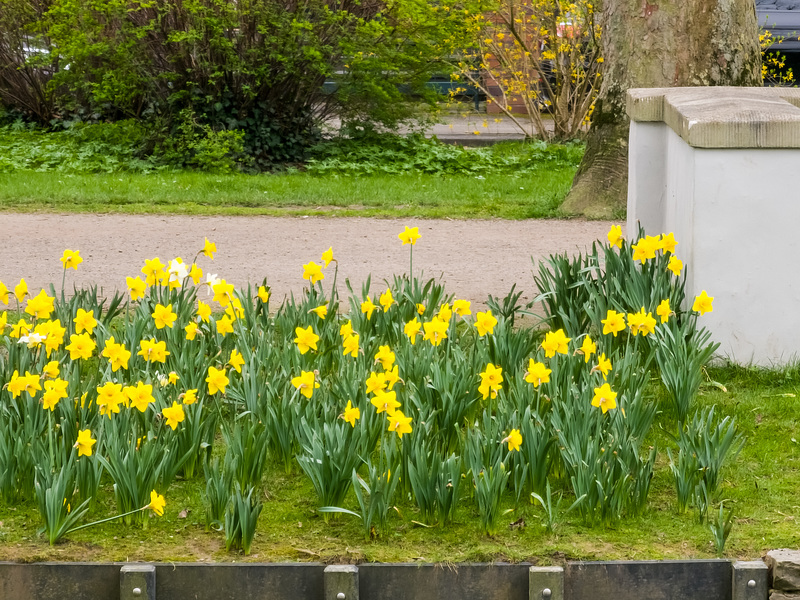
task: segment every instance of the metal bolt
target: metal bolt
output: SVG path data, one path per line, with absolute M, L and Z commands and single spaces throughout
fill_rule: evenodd
M 137 597 L 142 595 L 142 591 L 140 588 L 136 587 L 132 589 L 132 595 Z
M 344 593 L 342 592 L 341 592 L 337 594 L 337 600 L 345 600 L 346 597 Z
M 551 590 L 548 588 L 544 588 L 542 592 L 542 597 L 545 598 L 550 598 L 552 594 Z
M 756 583 L 754 579 L 753 581 L 752 579 L 748 581 L 747 586 L 750 588 L 754 588 L 756 587 Z

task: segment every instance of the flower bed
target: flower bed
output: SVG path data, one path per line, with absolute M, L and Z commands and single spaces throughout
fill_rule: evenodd
M 92 289 L 64 295 L 67 270 L 81 265 L 79 252 L 64 251 L 62 287 L 30 295 L 23 280 L 11 292 L 0 283 L 0 302 L 17 304 L 0 317 L 4 334 L 0 339 L 0 465 L 0 500 L 7 505 L 35 501 L 49 543 L 108 518 L 147 528 L 147 510 L 162 515 L 175 482 L 205 479 L 205 525 L 224 532 L 226 548 L 249 552 L 264 505 L 265 471 L 276 469 L 311 482 L 319 511 L 329 522 L 338 513 L 360 520 L 365 540 L 388 535 L 401 498 L 413 503 L 415 524 L 448 528 L 460 513 L 473 510 L 485 535 L 497 534 L 508 505 L 537 502 L 550 532 L 569 514 L 587 524 L 614 524 L 626 517 L 644 515 L 659 450 L 644 443 L 656 421 L 675 422 L 676 451 L 667 453 L 680 513 L 695 508 L 702 521 L 718 499 L 722 463 L 741 448 L 742 439 L 731 419 L 693 406 L 703 367 L 716 347 L 698 321 L 713 305 L 705 291 L 690 306 L 684 297 L 684 273 L 671 235 L 645 236 L 629 246 L 616 226 L 605 241 L 579 257 L 555 256 L 540 266 L 536 280 L 550 331 L 516 325 L 524 309 L 513 292 L 503 300 L 489 298 L 487 310 L 474 312 L 469 302 L 451 297 L 440 283 L 414 278 L 413 253 L 420 236 L 414 227 L 397 236 L 409 251 L 409 271 L 371 295 L 370 283 L 340 299 L 336 278 L 338 266 L 332 248 L 302 267 L 307 290 L 272 308 L 267 281 L 239 290 L 213 274 L 204 275 L 198 260 L 212 260 L 216 249 L 208 240 L 193 261 L 148 259 L 140 276 L 127 278 L 128 293 L 104 300 Z M 661 378 L 670 399 L 673 421 L 664 421 L 646 388 L 655 373 Z M 730 513 L 719 503 L 719 518 L 709 519 L 719 553 L 730 530 Z M 95 500 L 105 490 L 113 490 L 117 512 L 106 512 Z

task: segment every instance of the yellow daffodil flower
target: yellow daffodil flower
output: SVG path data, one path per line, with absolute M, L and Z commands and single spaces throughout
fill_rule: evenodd
M 360 419 L 360 408 L 352 406 L 352 403 L 349 399 L 347 405 L 341 417 L 345 422 L 349 423 L 353 427 L 355 427 L 355 421 Z
M 138 275 L 136 278 L 126 277 L 126 284 L 132 301 L 136 301 L 143 297 L 145 293 L 147 285 Z
M 673 273 L 676 277 L 680 276 L 683 269 L 683 262 L 675 256 L 671 255 L 667 267 L 667 269 Z
M 314 285 L 325 278 L 325 276 L 320 265 L 316 264 L 316 263 L 312 261 L 303 265 L 303 279 L 310 281 L 311 285 Z
M 123 344 L 119 344 L 115 342 L 115 338 L 112 336 L 106 341 L 104 349 L 100 355 L 108 359 L 112 367 L 112 371 L 115 372 L 121 368 L 128 370 L 128 362 L 131 356 L 131 352 L 127 350 Z
M 242 354 L 235 349 L 233 349 L 228 363 L 231 366 L 238 372 L 236 373 L 241 373 L 241 369 L 245 362 Z
M 319 337 L 313 331 L 312 327 L 310 326 L 304 329 L 298 326 L 295 331 L 297 337 L 294 340 L 301 354 L 304 354 L 311 350 L 317 351 L 317 342 L 319 341 Z
M 206 256 L 212 260 L 214 260 L 214 255 L 217 251 L 216 244 L 210 241 L 206 238 L 204 238 L 204 246 L 201 252 Z
M 471 302 L 466 300 L 461 299 L 459 300 L 455 300 L 453 304 L 453 312 L 462 317 L 471 315 Z
M 660 248 L 663 252 L 668 252 L 674 254 L 677 243 L 672 232 L 661 235 Z
M 155 402 L 155 399 L 152 393 L 153 387 L 154 386 L 138 381 L 135 387 L 133 385 L 125 387 L 123 391 L 128 399 L 131 407 L 136 409 L 142 413 L 146 412 L 149 405 Z
M 233 333 L 233 322 L 229 315 L 225 315 L 216 321 L 216 328 L 218 333 L 223 336 L 223 337 L 229 333 Z
M 197 334 L 198 330 L 198 325 L 195 321 L 191 321 L 183 328 L 186 333 L 186 340 L 190 341 L 194 340 Z
M 396 398 L 396 393 L 392 391 L 375 390 L 375 396 L 371 399 L 371 403 L 376 407 L 378 415 L 379 413 L 386 412 L 388 416 L 394 414 L 401 404 Z
M 387 289 L 379 298 L 379 302 L 383 309 L 384 313 L 387 312 L 392 305 L 395 301 L 392 295 L 391 289 L 387 288 Z
M 160 495 L 153 489 L 150 496 L 150 503 L 143 509 L 149 509 L 153 511 L 157 516 L 163 516 L 166 502 L 164 496 Z
M 429 341 L 434 346 L 438 346 L 442 340 L 447 338 L 448 323 L 435 316 L 432 320 L 423 324 L 424 333 L 423 340 Z
M 211 396 L 219 392 L 225 395 L 225 387 L 229 384 L 229 379 L 226 375 L 224 369 L 219 370 L 212 366 L 210 366 L 208 370 L 208 375 L 205 380 L 208 384 L 208 392 Z
M 188 389 L 182 396 L 182 401 L 184 405 L 190 405 L 194 404 L 197 400 L 197 396 L 198 390 L 196 389 Z
M 492 314 L 490 310 L 485 311 L 487 312 L 477 312 L 476 317 L 475 326 L 480 337 L 482 337 L 487 334 L 493 335 L 493 329 L 497 324 L 497 319 Z
M 328 312 L 328 308 L 327 304 L 324 304 L 310 310 L 309 312 L 316 314 L 320 319 L 324 320 L 326 317 Z
M 42 375 L 46 378 L 54 379 L 59 377 L 60 373 L 59 365 L 58 361 L 53 360 L 49 362 L 44 366 L 42 371 Z
M 519 451 L 523 440 L 521 433 L 518 429 L 512 429 L 508 436 L 501 441 L 501 443 L 508 443 L 508 451 Z
M 585 335 L 581 347 L 575 352 L 582 354 L 584 357 L 585 363 L 588 363 L 592 354 L 596 353 L 597 348 L 596 344 L 589 335 Z
M 398 234 L 398 239 L 399 238 L 403 245 L 411 244 L 413 246 L 416 244 L 417 240 L 421 238 L 421 234 L 419 234 L 418 227 L 410 228 L 406 226 L 405 227 L 404 231 Z
M 67 391 L 68 381 L 60 379 L 56 379 L 51 381 L 49 380 L 44 382 L 44 386 L 45 390 L 42 397 L 43 407 L 44 409 L 53 411 L 59 400 L 68 397 Z
M 621 227 L 620 225 L 615 225 L 610 228 L 607 237 L 610 247 L 616 247 L 621 248 L 623 237 Z
M 7 305 L 9 300 L 10 293 L 6 285 L 0 280 L 0 303 Z
M 560 329 L 554 332 L 547 332 L 541 346 L 545 351 L 546 357 L 550 358 L 554 357 L 556 353 L 564 354 L 568 354 L 568 342 L 572 339 L 567 337 L 562 329 Z
M 702 315 L 708 312 L 712 312 L 713 308 L 712 303 L 714 298 L 708 296 L 706 291 L 702 290 L 701 294 L 695 298 L 692 309 L 693 311 L 698 312 Z
M 64 347 L 66 350 L 70 352 L 70 359 L 73 360 L 81 359 L 88 360 L 92 355 L 96 347 L 96 343 L 91 338 L 89 334 L 85 333 L 81 334 L 72 334 L 70 337 L 70 344 Z
M 612 333 L 615 338 L 618 333 L 624 330 L 626 326 L 624 314 L 608 309 L 606 319 L 600 321 L 604 324 L 603 333 L 605 335 Z
M 36 319 L 48 319 L 53 311 L 54 307 L 55 298 L 47 295 L 44 290 L 40 290 L 38 295 L 29 299 L 26 306 L 25 311 L 27 314 L 31 315 Z
M 161 259 L 157 257 L 153 259 L 145 259 L 145 265 L 141 270 L 145 277 L 145 282 L 147 286 L 153 286 L 158 284 L 168 276 L 164 270 L 165 266 L 160 260 Z
M 606 358 L 604 353 L 598 357 L 598 363 L 592 370 L 592 372 L 601 372 L 605 381 L 608 374 L 612 369 L 612 365 L 610 359 Z
M 174 401 L 173 402 L 172 406 L 163 409 L 162 412 L 163 417 L 166 418 L 166 424 L 174 431 L 177 427 L 177 425 L 185 419 L 185 414 L 183 406 Z
M 261 285 L 263 286 L 259 286 L 258 291 L 258 297 L 262 303 L 267 303 L 269 299 L 270 295 L 269 291 L 267 290 L 265 286 Z
M 409 339 L 411 344 L 415 346 L 416 337 L 420 332 L 422 325 L 416 317 L 414 319 L 406 323 L 404 327 L 404 333 Z
M 616 400 L 617 393 L 612 391 L 609 384 L 605 383 L 600 388 L 594 388 L 594 392 L 595 394 L 591 402 L 592 406 L 600 407 L 604 415 L 609 410 L 616 408 Z
M 537 362 L 532 357 L 529 361 L 527 370 L 525 374 L 525 381 L 533 384 L 534 388 L 537 388 L 540 384 L 550 382 L 549 376 L 552 371 L 546 367 L 545 363 Z
M 332 247 L 329 247 L 329 249 L 322 253 L 321 259 L 324 263 L 325 268 L 329 267 L 330 262 L 334 261 Z
M 112 413 L 118 414 L 120 411 L 120 404 L 126 404 L 127 398 L 123 393 L 121 384 L 108 381 L 104 385 L 96 387 L 97 395 L 96 403 L 100 410 L 100 414 L 111 418 Z
M 29 295 L 27 284 L 24 278 L 22 278 L 19 283 L 15 286 L 14 290 L 14 294 L 18 302 L 21 303 L 23 302 L 25 297 Z
M 496 367 L 492 363 L 488 363 L 486 368 L 480 375 L 482 382 L 478 389 L 479 392 L 484 400 L 490 397 L 493 399 L 497 397 L 497 393 L 502 387 L 503 380 L 502 367 Z
M 170 352 L 166 350 L 166 342 L 162 341 L 157 342 L 155 339 L 146 340 L 144 339 L 140 341 L 140 351 L 136 354 L 142 357 L 149 362 L 157 362 L 164 363 L 166 359 L 166 356 L 170 355 Z
M 394 431 L 400 439 L 404 434 L 412 432 L 411 417 L 406 417 L 400 410 L 396 410 L 392 413 L 387 413 L 387 419 L 389 422 L 388 431 Z
M 380 362 L 384 370 L 390 370 L 395 360 L 395 354 L 393 353 L 388 345 L 381 345 L 379 349 L 375 356 L 375 362 Z
M 353 334 L 352 323 L 353 321 L 349 320 L 340 326 L 339 332 L 341 337 L 345 338 Z
M 667 323 L 670 315 L 672 314 L 669 299 L 663 299 L 660 303 L 656 310 L 656 314 L 660 317 L 662 323 Z
M 202 301 L 198 301 L 198 307 L 196 313 L 197 316 L 200 317 L 203 322 L 209 323 L 211 314 L 211 309 L 210 305 Z
M 367 320 L 371 319 L 372 314 L 377 307 L 370 298 L 368 298 L 360 304 L 361 312 L 367 315 Z
M 78 456 L 92 456 L 92 446 L 96 444 L 96 440 L 92 439 L 92 435 L 89 429 L 79 431 L 76 443 L 72 446 L 78 450 Z
M 352 333 L 343 339 L 343 355 L 345 356 L 349 355 L 354 358 L 358 357 L 359 345 L 359 335 L 356 333 Z
M 320 384 L 316 380 L 316 374 L 312 371 L 301 371 L 300 375 L 293 378 L 291 382 L 294 387 L 304 396 L 308 399 L 312 397 L 314 389 L 320 388 Z

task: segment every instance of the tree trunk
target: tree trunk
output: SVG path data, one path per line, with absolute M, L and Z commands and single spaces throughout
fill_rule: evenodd
M 727 86 L 762 86 L 761 57 L 754 0 L 653 0 L 652 4 L 646 0 L 604 0 L 602 40 L 605 72 L 593 115 L 585 154 L 562 208 L 565 213 L 597 218 L 622 217 L 627 203 L 627 162 L 629 122 L 625 110 L 627 89 L 640 87 Z

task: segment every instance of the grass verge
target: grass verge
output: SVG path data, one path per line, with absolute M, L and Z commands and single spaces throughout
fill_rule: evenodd
M 554 217 L 571 184 L 576 167 L 548 165 L 530 172 L 516 175 L 500 174 L 483 176 L 404 174 L 361 177 L 317 176 L 301 173 L 274 175 L 219 175 L 191 172 L 177 172 L 150 174 L 77 174 L 26 172 L 0 174 L 0 210 L 23 211 L 96 212 L 220 215 L 265 215 L 280 216 L 303 215 L 446 218 L 493 218 L 516 219 Z

